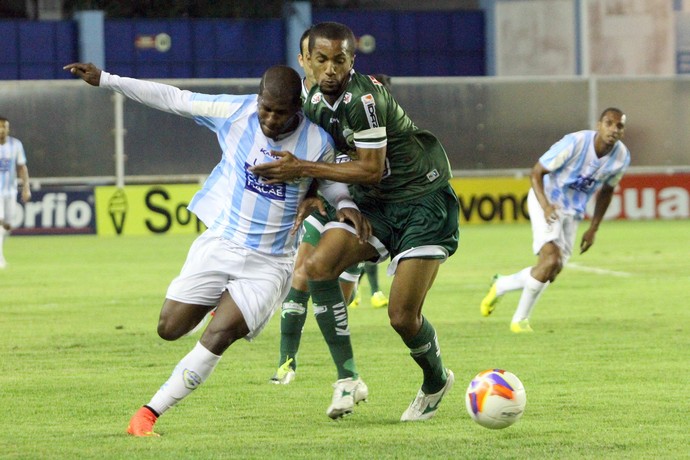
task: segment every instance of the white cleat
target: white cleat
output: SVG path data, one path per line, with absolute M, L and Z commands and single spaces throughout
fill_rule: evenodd
M 436 393 L 427 395 L 420 389 L 416 397 L 401 417 L 400 421 L 418 421 L 430 419 L 434 416 L 443 397 L 452 387 L 454 382 L 454 375 L 452 370 L 446 369 L 447 379 L 443 388 Z
M 333 385 L 334 389 L 332 402 L 325 413 L 332 419 L 337 419 L 352 413 L 356 404 L 367 399 L 369 394 L 367 385 L 359 378 L 356 381 L 351 378 L 337 380 Z

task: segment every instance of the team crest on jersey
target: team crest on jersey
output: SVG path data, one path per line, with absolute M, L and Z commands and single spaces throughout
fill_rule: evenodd
M 350 102 L 351 102 L 352 95 L 350 92 L 346 92 L 344 95 L 343 99 L 343 103 L 346 104 L 347 104 Z
M 380 126 L 378 120 L 376 113 L 375 106 L 375 102 L 374 98 L 372 94 L 367 94 L 361 97 L 367 117 L 370 128 L 375 128 Z
M 312 96 L 311 101 L 312 104 L 318 104 L 322 99 L 322 93 L 318 92 Z

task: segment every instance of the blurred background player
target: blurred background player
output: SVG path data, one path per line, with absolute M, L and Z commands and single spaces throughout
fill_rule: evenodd
M 481 314 L 486 317 L 491 314 L 501 296 L 510 291 L 521 289 L 522 293 L 511 321 L 510 330 L 515 333 L 533 332 L 529 320 L 535 303 L 548 285 L 553 282 L 571 256 L 577 233 L 578 224 L 583 219 L 587 203 L 599 190 L 590 226 L 583 234 L 580 245 L 580 254 L 586 252 L 594 243 L 596 234 L 611 200 L 615 186 L 619 183 L 630 162 L 630 152 L 621 140 L 624 136 L 627 118 L 619 108 L 607 108 L 601 113 L 596 130 L 585 130 L 567 134 L 540 157 L 531 172 L 531 188 L 528 195 L 528 204 L 533 236 L 533 253 L 538 256 L 537 263 L 514 274 L 505 276 L 495 275 L 488 293 L 480 303 Z
M 26 157 L 22 142 L 18 139 L 10 136 L 10 123 L 7 118 L 0 116 L 0 269 L 4 269 L 7 265 L 4 256 L 4 241 L 11 231 L 18 191 L 18 176 L 21 180 L 21 201 L 26 204 L 31 198 L 28 169 Z
M 277 369 L 269 381 L 274 384 L 288 384 L 294 380 L 298 364 L 297 357 L 307 315 L 307 309 L 310 295 L 305 268 L 305 261 L 314 251 L 328 222 L 335 219 L 334 208 L 321 205 L 321 209 L 310 214 L 304 221 L 302 238 L 297 253 L 293 278 L 290 290 L 281 307 L 280 326 L 281 331 L 279 364 Z M 337 323 L 333 321 L 333 317 L 324 313 L 322 309 L 314 309 L 315 318 L 336 367 L 337 380 L 334 386 L 338 388 L 346 388 L 348 395 L 343 402 L 340 392 L 336 391 L 332 403 L 327 410 L 327 415 L 335 419 L 350 413 L 353 406 L 368 398 L 368 388 L 357 372 L 346 312 L 339 316 Z M 306 76 L 302 81 L 302 100 L 306 97 L 314 82 L 313 74 L 307 65 L 309 28 L 300 37 L 300 52 L 297 60 L 304 70 Z M 348 301 L 353 297 L 363 264 L 356 264 L 340 274 L 339 281 L 343 295 Z M 337 154 L 336 161 L 342 160 L 344 155 Z

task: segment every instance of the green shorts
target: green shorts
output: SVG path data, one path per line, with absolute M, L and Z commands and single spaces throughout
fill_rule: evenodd
M 329 221 L 335 220 L 336 214 L 336 210 L 329 203 L 325 202 L 327 216 L 321 215 L 318 211 L 311 214 L 305 220 L 303 224 L 304 231 L 301 242 L 309 244 L 315 247 L 317 246 L 326 225 Z M 340 280 L 351 282 L 357 282 L 364 269 L 364 261 L 349 267 L 340 275 Z
M 459 204 L 456 194 L 448 184 L 446 187 L 417 199 L 404 202 L 386 203 L 379 202 L 363 203 L 358 203 L 360 210 L 369 220 L 372 226 L 374 234 L 389 251 L 392 259 L 404 252 L 418 247 L 438 247 L 441 251 L 430 251 L 428 255 L 416 256 L 422 258 L 445 258 L 455 253 L 457 249 L 459 240 Z

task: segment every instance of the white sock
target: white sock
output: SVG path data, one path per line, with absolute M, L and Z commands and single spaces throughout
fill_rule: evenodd
M 212 353 L 199 343 L 198 341 L 195 348 L 189 353 L 178 363 L 169 379 L 160 388 L 147 405 L 157 412 L 160 415 L 187 396 L 207 379 L 215 368 L 221 357 Z
M 528 267 L 520 271 L 511 275 L 503 276 L 499 276 L 496 282 L 496 293 L 499 297 L 507 292 L 524 288 L 527 278 L 532 276 L 530 275 L 532 267 Z
M 4 241 L 8 233 L 6 229 L 1 225 L 0 226 L 0 260 L 4 259 L 3 250 L 4 245 Z
M 530 275 L 526 280 L 517 308 L 512 318 L 512 322 L 518 322 L 529 318 L 535 304 L 541 294 L 549 283 L 548 282 L 544 283 L 537 280 Z

